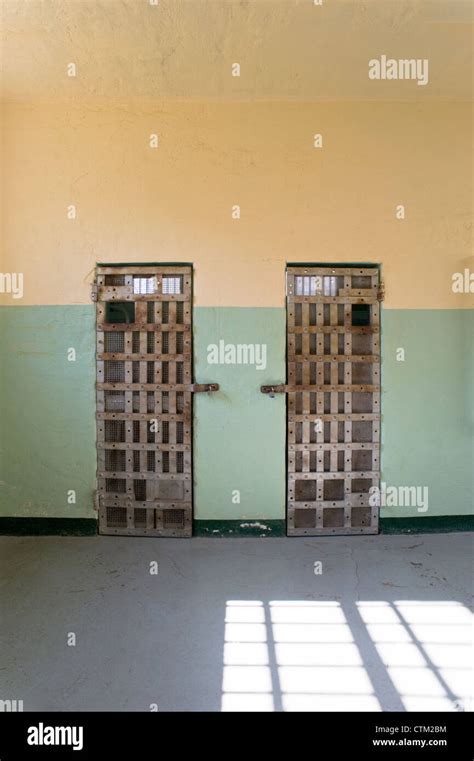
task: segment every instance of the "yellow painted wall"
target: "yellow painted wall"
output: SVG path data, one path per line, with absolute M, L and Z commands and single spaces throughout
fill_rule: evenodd
M 472 97 L 472 0 L 253 0 L 4 0 L 0 7 L 4 31 L 3 89 L 7 98 L 40 99 L 50 97 L 67 99 L 149 97 L 163 101 L 171 98 L 317 101 L 331 99 L 374 100 L 466 99 Z M 371 81 L 368 77 L 368 60 L 383 54 L 404 59 L 414 58 L 429 59 L 429 85 L 419 87 L 412 81 Z M 74 62 L 77 72 L 73 79 L 66 76 L 66 66 Z M 240 77 L 230 76 L 233 62 L 241 65 Z
M 195 302 L 197 306 L 282 306 L 284 302 L 284 262 L 381 262 L 387 287 L 386 308 L 460 308 L 473 306 L 473 295 L 452 293 L 452 273 L 474 267 L 471 246 L 472 203 L 471 146 L 471 113 L 469 103 L 333 102 L 320 103 L 222 102 L 162 102 L 145 98 L 122 101 L 21 101 L 4 103 L 3 272 L 24 272 L 24 299 L 15 301 L 9 293 L 0 296 L 2 304 L 87 304 L 95 262 L 187 261 L 195 264 Z M 405 204 L 406 220 L 396 220 L 396 205 Z M 314 133 L 323 135 L 323 148 L 313 148 Z M 232 220 L 232 205 L 241 206 L 241 220 Z M 67 219 L 68 205 L 76 205 L 77 219 Z M 148 147 L 152 133 L 158 134 L 159 148 Z
M 286 262 L 380 262 L 386 287 L 383 321 L 383 415 L 382 477 L 390 484 L 429 484 L 431 515 L 465 514 L 471 509 L 472 479 L 471 348 L 473 293 L 452 293 L 452 274 L 474 269 L 472 253 L 472 0 L 324 0 L 320 7 L 310 0 L 159 0 L 155 6 L 147 0 L 7 0 L 2 3 L 2 212 L 0 272 L 24 274 L 24 298 L 0 292 L 1 315 L 5 348 L 0 405 L 8 438 L 3 479 L 4 515 L 93 517 L 94 463 L 94 312 L 89 293 L 96 262 L 190 262 L 194 263 L 196 379 L 221 382 L 222 396 L 196 399 L 195 516 L 199 519 L 284 517 L 284 401 L 264 398 L 258 390 L 261 383 L 285 379 L 284 274 Z M 270 365 L 265 379 L 205 365 L 205 346 L 223 337 L 247 342 L 251 325 L 269 348 Z M 429 60 L 429 82 L 369 80 L 368 61 L 383 54 L 397 59 L 418 58 Z M 71 508 L 65 498 L 69 488 L 77 489 L 78 504 Z M 407 347 L 407 364 L 397 362 L 394 354 L 399 346 Z M 66 348 L 77 347 L 80 362 L 67 363 Z M 232 488 L 242 489 L 242 506 L 232 505 Z M 396 206 L 405 205 L 406 219 L 396 220 Z M 241 220 L 231 219 L 232 206 L 240 205 Z M 151 134 L 158 134 L 159 148 L 149 148 Z M 314 148 L 314 134 L 322 134 L 323 148 Z M 70 205 L 76 206 L 77 219 L 67 219 Z M 231 76 L 235 62 L 241 65 L 240 77 Z M 76 76 L 66 75 L 73 62 Z

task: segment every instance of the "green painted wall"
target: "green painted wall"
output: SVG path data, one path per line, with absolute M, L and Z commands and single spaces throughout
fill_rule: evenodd
M 94 369 L 94 305 L 82 306 L 0 307 L 0 334 L 3 342 L 0 386 L 1 441 L 0 516 L 49 517 L 95 517 L 92 505 L 95 478 Z M 195 339 L 195 377 L 198 382 L 218 381 L 222 388 L 215 396 L 196 395 L 194 432 L 195 518 L 203 520 L 248 519 L 276 519 L 284 517 L 285 488 L 285 404 L 283 395 L 272 399 L 259 393 L 260 384 L 285 379 L 285 310 L 276 308 L 195 308 L 194 313 Z M 388 485 L 429 486 L 429 511 L 421 514 L 413 508 L 384 508 L 383 517 L 426 517 L 472 513 L 473 475 L 473 360 L 474 312 L 465 310 L 383 310 L 382 368 L 383 418 L 382 478 Z M 229 343 L 267 344 L 267 367 L 263 371 L 244 365 L 208 365 L 207 346 L 222 339 Z M 405 362 L 396 362 L 396 348 L 405 348 Z M 76 505 L 67 504 L 67 491 L 76 490 Z M 76 348 L 76 362 L 67 362 L 67 349 Z M 240 490 L 240 505 L 232 502 L 232 490 Z
M 419 514 L 412 508 L 385 508 L 380 515 L 392 518 L 398 517 L 472 514 L 474 486 L 474 378 L 473 368 L 474 348 L 474 310 L 383 310 L 382 414 L 382 478 L 387 484 L 428 486 L 429 505 L 427 513 Z M 396 350 L 400 347 L 405 348 L 405 362 L 396 361 Z
M 285 513 L 285 396 L 277 395 L 272 399 L 260 392 L 260 385 L 273 381 L 285 382 L 285 310 L 276 308 L 196 308 L 194 312 L 194 339 L 195 377 L 200 382 L 214 381 L 220 384 L 221 390 L 211 396 L 200 394 L 195 397 L 194 459 L 195 491 L 195 519 L 261 518 L 266 519 L 282 518 Z M 261 370 L 249 365 L 207 364 L 207 346 L 219 343 L 220 339 L 233 344 L 265 344 L 267 348 L 267 367 Z M 240 504 L 232 503 L 232 493 L 235 489 L 240 492 Z
M 0 515 L 47 517 L 94 517 L 93 500 L 95 473 L 95 344 L 94 340 L 95 322 L 94 307 L 76 306 L 4 307 L 0 309 L 0 334 L 2 338 L 2 361 L 0 375 L 1 445 L 2 455 Z M 76 362 L 69 362 L 66 355 L 69 348 L 76 349 Z M 68 490 L 76 490 L 76 504 L 68 504 Z

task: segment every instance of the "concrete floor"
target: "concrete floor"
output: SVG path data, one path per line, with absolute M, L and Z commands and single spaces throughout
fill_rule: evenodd
M 470 534 L 272 539 L 200 539 L 185 540 L 100 537 L 0 537 L 2 639 L 0 671 L 1 699 L 24 700 L 24 710 L 150 710 L 150 705 L 161 711 L 280 710 L 470 710 L 468 664 L 473 662 L 469 611 L 472 539 Z M 76 634 L 76 646 L 67 646 L 68 633 Z M 150 575 L 150 562 L 158 562 L 158 575 Z

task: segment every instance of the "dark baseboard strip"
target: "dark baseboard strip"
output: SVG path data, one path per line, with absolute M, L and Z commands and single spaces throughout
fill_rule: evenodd
M 418 518 L 380 518 L 380 533 L 387 534 L 436 533 L 442 533 L 474 531 L 474 515 L 456 515 L 452 516 L 438 516 Z
M 269 537 L 279 537 L 286 536 L 286 522 L 282 520 L 252 519 L 254 520 L 226 520 L 222 521 L 202 520 L 194 521 L 193 536 L 221 537 L 237 537 L 246 536 Z M 455 516 L 439 516 L 428 518 L 400 518 L 396 519 L 386 518 L 380 518 L 380 534 L 444 533 L 474 531 L 474 515 L 457 515 Z
M 97 520 L 93 518 L 40 518 L 18 517 L 0 517 L 0 535 L 7 535 L 22 536 L 33 535 L 37 536 L 46 535 L 77 536 L 89 536 L 97 534 Z
M 223 538 L 221 537 L 233 538 L 250 536 L 257 537 L 281 537 L 286 535 L 286 520 L 247 519 L 239 520 L 195 520 L 193 526 L 193 536 Z
M 98 527 L 97 520 L 93 518 L 40 518 L 18 517 L 0 517 L 0 535 L 29 536 L 51 535 L 72 536 L 96 536 Z M 243 519 L 241 520 L 195 520 L 193 526 L 193 536 L 218 538 L 256 537 L 286 537 L 286 520 Z M 457 515 L 455 516 L 437 516 L 429 518 L 380 518 L 380 534 L 404 534 L 441 533 L 474 531 L 474 515 Z

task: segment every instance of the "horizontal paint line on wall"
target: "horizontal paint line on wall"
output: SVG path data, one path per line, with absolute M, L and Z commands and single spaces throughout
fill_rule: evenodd
M 55 535 L 72 536 L 89 536 L 96 535 L 98 523 L 95 518 L 47 518 L 17 517 L 0 517 L 0 535 L 27 536 Z
M 455 515 L 451 516 L 437 516 L 418 518 L 380 518 L 380 533 L 387 534 L 431 533 L 442 533 L 472 531 L 474 530 L 474 515 Z
M 286 520 L 276 520 L 253 519 L 251 520 L 195 520 L 193 527 L 193 536 L 229 537 L 250 536 L 268 536 L 279 537 L 286 536 Z M 380 533 L 387 534 L 412 533 L 439 533 L 469 531 L 474 530 L 474 516 L 466 515 L 458 515 L 454 516 L 435 516 L 431 518 L 380 518 Z
M 0 293 L 0 310 L 14 311 L 12 310 L 55 309 L 88 309 L 95 315 L 96 305 L 88 298 L 82 301 L 68 302 L 33 302 L 26 299 L 20 300 L 10 300 L 9 295 Z M 454 307 L 451 303 L 445 306 L 441 304 L 422 306 L 399 306 L 395 304 L 388 305 L 385 301 L 381 304 L 384 312 L 415 313 L 474 312 L 473 300 L 468 301 L 462 297 Z M 204 303 L 199 299 L 193 296 L 193 310 L 280 310 L 286 313 L 286 304 L 284 295 L 274 304 L 222 304 Z M 467 297 L 468 293 L 462 295 Z
M 57 535 L 70 536 L 96 536 L 98 524 L 96 518 L 41 518 L 19 517 L 0 517 L 0 535 L 25 536 Z M 193 524 L 193 537 L 226 538 L 251 536 L 256 537 L 286 537 L 286 524 L 285 520 L 244 519 L 240 520 L 195 520 Z M 409 534 L 465 532 L 474 530 L 474 515 L 457 515 L 453 516 L 434 516 L 430 518 L 380 518 L 380 534 Z
M 219 538 L 226 537 L 243 537 L 247 536 L 262 537 L 284 537 L 286 534 L 286 520 L 262 519 L 220 520 L 195 520 L 193 523 L 193 536 L 203 537 L 203 536 Z

